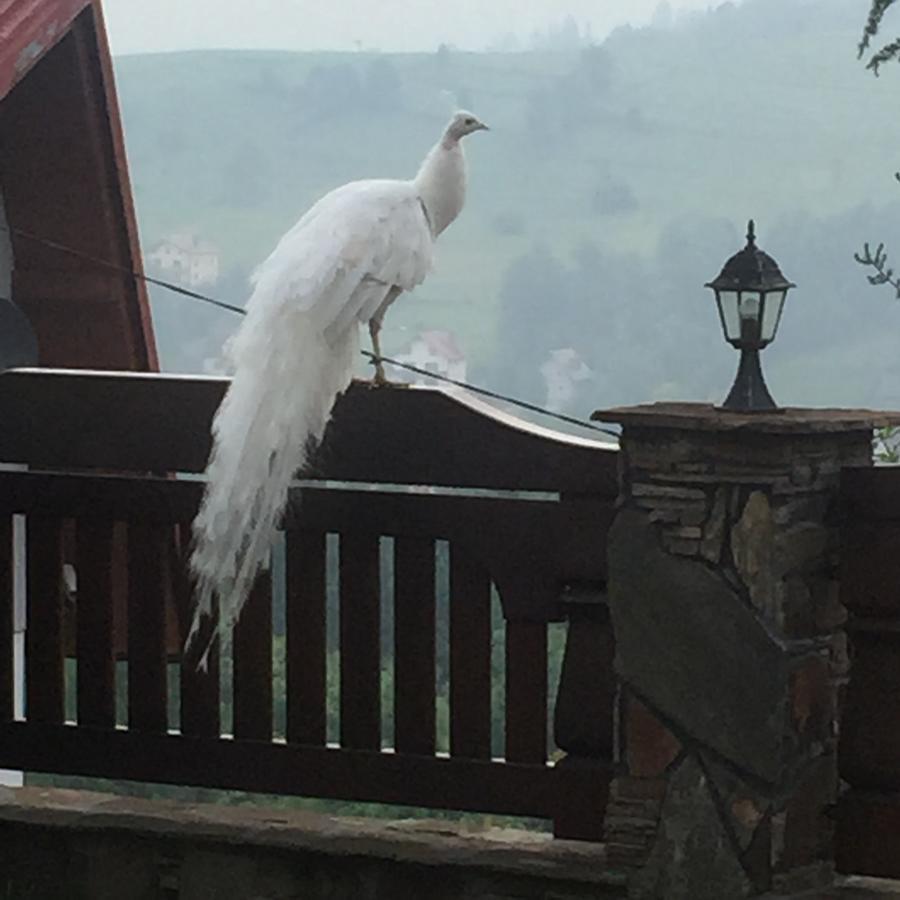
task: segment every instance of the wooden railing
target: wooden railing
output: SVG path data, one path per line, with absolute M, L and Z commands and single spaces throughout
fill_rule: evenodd
M 842 476 L 841 602 L 847 607 L 851 665 L 842 711 L 839 760 L 841 777 L 847 786 L 838 808 L 836 859 L 839 871 L 895 878 L 900 877 L 900 467 L 879 467 L 845 470 Z
M 536 429 L 473 402 L 433 390 L 354 387 L 343 397 L 306 481 L 293 490 L 284 525 L 283 561 L 259 579 L 227 651 L 214 653 L 208 673 L 178 660 L 192 605 L 183 549 L 203 485 L 172 474 L 202 472 L 208 451 L 209 422 L 226 384 L 223 380 L 37 370 L 0 375 L 0 462 L 29 466 L 29 470 L 0 472 L 0 768 L 552 818 L 557 835 L 599 840 L 613 756 L 613 642 L 604 599 L 606 535 L 616 495 L 616 454 L 611 447 Z M 15 716 L 13 646 L 14 574 L 20 554 L 26 570 L 25 712 Z M 492 592 L 497 591 L 505 625 L 502 747 L 492 728 L 499 713 L 492 663 Z M 567 644 L 550 728 L 547 635 L 551 622 L 568 622 Z M 437 746 L 436 660 L 447 653 L 449 747 Z M 393 730 L 382 713 L 383 620 L 392 618 Z M 273 644 L 284 652 L 284 734 L 274 728 Z M 339 735 L 329 734 L 329 667 L 337 658 Z M 446 562 L 446 638 L 437 624 L 436 566 Z M 284 583 L 284 635 L 273 624 L 273 578 Z M 127 670 L 127 716 L 117 716 L 117 693 Z M 66 592 L 63 571 L 68 564 L 77 576 L 74 599 Z M 329 648 L 328 620 L 336 612 L 339 623 L 337 647 Z M 75 681 L 75 709 L 66 710 L 66 685 Z M 24 540 L 12 523 L 23 515 Z

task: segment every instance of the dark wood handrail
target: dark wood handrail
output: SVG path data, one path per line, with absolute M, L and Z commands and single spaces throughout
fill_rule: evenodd
M 616 447 L 611 444 L 580 438 L 538 427 L 502 412 L 476 398 L 457 392 L 415 387 L 372 389 L 367 382 L 356 382 L 338 402 L 325 440 L 304 478 L 493 489 L 616 494 Z M 225 378 L 79 370 L 23 369 L 0 373 L 0 461 L 53 469 L 94 469 L 159 472 L 202 472 L 209 454 L 211 420 L 229 382 Z

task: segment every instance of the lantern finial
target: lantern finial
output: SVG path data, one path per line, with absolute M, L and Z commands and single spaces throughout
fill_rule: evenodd
M 755 224 L 753 219 L 750 219 L 748 223 L 748 230 L 747 237 L 748 245 L 752 247 L 755 246 L 755 242 L 756 238 L 755 233 Z

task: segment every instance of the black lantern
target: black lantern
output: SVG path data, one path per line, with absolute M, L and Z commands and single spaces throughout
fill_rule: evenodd
M 728 409 L 749 411 L 775 409 L 776 405 L 767 388 L 760 367 L 759 352 L 775 339 L 788 289 L 796 286 L 785 278 L 774 259 L 757 248 L 755 242 L 754 221 L 748 224 L 747 246 L 729 259 L 716 279 L 706 285 L 714 290 L 725 339 L 741 352 L 740 364 L 734 384 L 723 406 Z

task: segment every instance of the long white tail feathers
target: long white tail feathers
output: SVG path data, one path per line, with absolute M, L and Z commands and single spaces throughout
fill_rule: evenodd
M 237 619 L 257 575 L 268 559 L 272 540 L 287 500 L 291 478 L 305 464 L 308 445 L 321 439 L 337 396 L 349 386 L 359 333 L 355 324 L 328 343 L 312 312 L 283 304 L 264 304 L 250 310 L 230 349 L 236 373 L 213 422 L 213 448 L 206 471 L 207 483 L 201 506 L 193 524 L 193 550 L 190 563 L 195 583 L 195 611 L 185 650 L 196 640 L 202 618 L 213 615 L 213 602 L 217 600 L 217 624 L 200 658 L 199 667 L 205 671 L 215 636 L 227 634 Z

